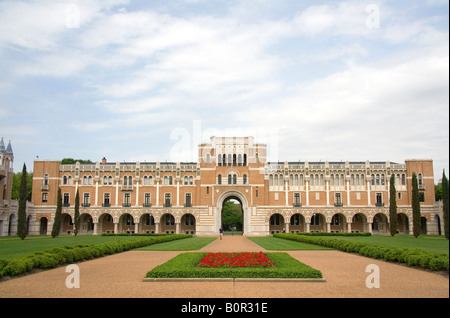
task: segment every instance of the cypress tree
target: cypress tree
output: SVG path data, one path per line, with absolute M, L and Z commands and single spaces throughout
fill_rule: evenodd
M 421 229 L 421 217 L 419 195 L 418 186 L 418 182 L 417 177 L 415 173 L 413 173 L 412 178 L 412 202 L 413 224 L 413 234 L 416 238 L 420 235 Z
M 79 192 L 78 188 L 76 194 L 75 198 L 74 217 L 74 233 L 75 237 L 77 235 L 79 231 L 80 221 L 80 216 L 79 209 L 80 205 L 79 200 Z
M 61 222 L 62 201 L 62 199 L 61 190 L 62 189 L 58 188 L 57 202 L 57 206 L 55 214 L 53 226 L 51 234 L 53 238 L 57 237 L 59 235 Z
M 445 174 L 445 170 L 443 171 L 442 184 L 442 197 L 443 203 L 444 223 L 444 230 L 445 236 L 448 240 L 449 238 L 449 182 Z
M 395 236 L 397 229 L 397 210 L 396 195 L 395 180 L 395 176 L 396 175 L 392 174 L 390 180 L 390 204 L 389 208 L 390 222 L 390 232 L 391 236 Z
M 28 231 L 27 226 L 26 208 L 27 194 L 27 175 L 26 166 L 24 162 L 22 173 L 20 185 L 19 197 L 18 216 L 18 222 L 17 235 L 23 240 L 26 236 Z

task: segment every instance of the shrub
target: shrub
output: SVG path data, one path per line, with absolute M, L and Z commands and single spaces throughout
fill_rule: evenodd
M 13 259 L 9 260 L 8 264 L 3 268 L 2 275 L 5 276 L 16 276 L 31 270 L 33 267 L 33 263 L 30 259 L 26 258 L 15 258 L 17 259 Z
M 443 270 L 449 270 L 449 258 L 447 254 L 442 254 L 416 249 L 401 248 L 380 246 L 367 243 L 346 241 L 346 240 L 333 239 L 317 236 L 321 233 L 310 233 L 316 235 L 288 234 L 274 234 L 274 237 L 285 239 L 293 240 L 301 242 L 329 247 L 348 252 L 354 252 L 361 255 L 377 259 L 382 259 L 388 261 L 404 263 L 410 266 L 418 266 L 426 269 L 430 269 L 438 271 Z

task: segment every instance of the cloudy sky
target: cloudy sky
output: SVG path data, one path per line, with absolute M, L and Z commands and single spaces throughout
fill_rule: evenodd
M 105 156 L 110 161 L 196 161 L 195 146 L 208 140 L 211 135 L 251 135 L 271 146 L 271 160 L 278 161 L 390 161 L 403 163 L 405 159 L 432 158 L 437 176 L 449 168 L 449 0 L 333 1 L 264 0 L 179 0 L 31 1 L 1 0 L 0 5 L 0 137 L 12 142 L 17 172 L 25 161 L 31 171 L 33 159 L 59 159 L 67 157 L 100 160 Z

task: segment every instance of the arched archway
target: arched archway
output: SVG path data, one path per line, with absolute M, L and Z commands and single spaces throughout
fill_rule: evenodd
M 45 217 L 41 217 L 39 221 L 39 231 L 40 235 L 47 235 L 47 233 L 48 219 Z
M 235 200 L 240 203 L 242 211 L 242 227 L 243 235 L 247 235 L 250 230 L 248 212 L 248 202 L 246 197 L 241 192 L 234 190 L 224 192 L 217 200 L 216 217 L 215 223 L 216 225 L 216 233 L 219 233 L 219 230 L 222 225 L 222 217 L 223 207 L 226 202 L 231 200 Z
M 285 230 L 284 218 L 281 214 L 277 213 L 273 214 L 272 214 L 269 221 L 269 232 L 270 234 L 279 233 L 283 233 Z
M 195 234 L 195 230 L 196 224 L 195 216 L 189 213 L 185 214 L 181 217 L 180 229 L 180 233 L 183 234 Z

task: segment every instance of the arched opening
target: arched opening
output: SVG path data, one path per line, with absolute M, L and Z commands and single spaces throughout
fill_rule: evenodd
M 382 213 L 379 213 L 374 216 L 373 221 L 372 229 L 374 234 L 388 234 L 389 228 L 389 223 L 386 215 Z
M 98 223 L 98 227 L 97 232 L 100 233 L 114 233 L 114 223 L 113 218 L 110 214 L 106 213 L 100 215 Z
M 121 215 L 119 219 L 119 225 L 118 232 L 121 233 L 126 233 L 131 234 L 135 232 L 135 227 L 134 218 L 129 213 L 125 213 Z
M 344 215 L 340 213 L 336 213 L 338 214 L 334 214 L 331 220 L 330 229 L 331 232 L 334 233 L 341 233 L 346 232 L 347 228 L 346 220 L 345 215 Z
M 326 220 L 325 216 L 319 213 L 314 213 L 311 217 L 310 231 L 313 232 L 326 232 Z
M 144 213 L 140 218 L 139 223 L 139 233 L 155 233 L 155 222 L 154 217 L 150 214 L 148 213 Z
M 17 223 L 14 214 L 11 214 L 9 219 L 8 230 L 8 236 L 11 236 L 16 234 L 17 228 Z
M 164 214 L 161 218 L 160 224 L 161 228 L 161 233 L 171 234 L 175 234 L 176 232 L 176 230 L 175 219 L 173 215 L 166 213 L 168 214 Z
M 281 233 L 285 232 L 285 229 L 284 218 L 281 214 L 275 213 L 270 217 L 269 224 L 269 233 L 272 234 L 277 233 Z
M 196 222 L 194 215 L 190 214 L 184 214 L 181 219 L 180 229 L 180 233 L 183 234 L 195 234 L 195 230 Z
M 427 221 L 426 217 L 423 217 L 422 215 L 421 220 L 421 235 L 427 235 Z
M 47 235 L 47 231 L 48 221 L 46 217 L 41 217 L 40 221 L 39 222 L 39 231 L 40 235 Z
M 93 221 L 92 216 L 86 213 L 84 213 L 80 215 L 80 227 L 78 235 L 79 234 L 91 234 L 93 233 L 94 225 Z
M 60 234 L 71 234 L 73 230 L 73 225 L 72 218 L 69 214 L 65 213 L 62 213 L 61 218 Z
M 442 235 L 441 224 L 441 223 L 439 215 L 436 214 L 434 218 L 435 223 L 437 228 L 436 227 L 436 231 L 437 235 Z
M 290 224 L 289 229 L 290 233 L 298 233 L 305 232 L 305 220 L 304 216 L 299 213 L 292 215 L 290 219 Z
M 243 212 L 242 203 L 239 198 L 234 196 L 230 196 L 224 201 L 222 206 L 221 221 L 221 226 L 224 230 L 224 234 L 235 235 L 243 235 Z
M 399 213 L 397 216 L 397 233 L 402 234 L 409 234 L 409 221 L 407 215 L 403 213 Z
M 351 226 L 352 232 L 358 233 L 361 232 L 369 232 L 367 220 L 367 216 L 362 213 L 358 213 L 354 215 L 352 219 L 352 224 Z

